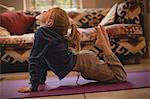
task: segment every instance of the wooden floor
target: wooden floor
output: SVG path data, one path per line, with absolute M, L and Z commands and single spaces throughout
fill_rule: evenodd
M 150 88 L 142 88 L 140 89 L 135 89 L 125 90 L 117 91 L 103 92 L 89 93 L 73 95 L 58 96 L 44 97 L 43 97 L 31 98 L 33 99 L 150 99 Z M 150 70 L 150 59 L 145 59 L 141 61 L 141 64 L 127 65 L 124 66 L 127 72 L 136 71 Z M 28 77 L 29 77 L 27 72 L 23 73 L 18 73 L 2 74 L 0 75 L 0 79 L 3 80 L 7 80 L 24 79 L 28 79 Z M 48 77 L 56 77 L 52 72 L 48 72 Z M 78 74 L 76 72 L 72 72 L 67 76 L 74 76 Z M 27 99 L 32 99 L 30 98 Z

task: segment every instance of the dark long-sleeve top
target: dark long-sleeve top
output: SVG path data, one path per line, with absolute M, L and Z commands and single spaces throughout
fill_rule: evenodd
M 39 81 L 40 74 L 40 70 L 42 67 L 43 66 L 47 66 L 60 78 L 58 79 L 63 79 L 73 68 L 75 64 L 76 60 L 76 55 L 75 55 L 70 51 L 66 48 L 68 48 L 67 42 L 60 33 L 56 33 L 54 29 L 52 28 L 45 27 L 41 27 L 36 31 L 35 36 L 34 42 L 29 58 L 29 72 L 31 77 L 30 79 L 31 83 L 34 83 Z

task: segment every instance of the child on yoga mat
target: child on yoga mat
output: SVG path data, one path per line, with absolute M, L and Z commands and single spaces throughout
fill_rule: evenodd
M 47 67 L 51 69 L 58 77 L 60 80 L 64 78 L 70 71 L 75 71 L 80 72 L 82 77 L 89 80 L 95 80 L 99 82 L 110 83 L 116 83 L 126 81 L 126 73 L 121 63 L 112 51 L 107 33 L 104 27 L 100 25 L 94 28 L 97 30 L 97 39 L 95 42 L 95 46 L 102 49 L 104 54 L 104 60 L 100 60 L 97 55 L 89 51 L 80 51 L 79 36 L 79 32 L 77 31 L 77 27 L 73 24 L 71 25 L 72 29 L 70 36 L 70 39 L 73 39 L 79 41 L 76 43 L 78 47 L 77 48 L 78 53 L 75 53 L 69 49 L 68 48 L 68 39 L 66 39 L 67 32 L 70 25 L 68 17 L 66 12 L 60 8 L 56 7 L 52 8 L 47 11 L 42 13 L 39 18 L 41 27 L 36 31 L 33 45 L 29 58 L 29 71 L 30 77 L 31 87 L 27 88 L 22 88 L 17 91 L 21 92 L 25 92 L 38 91 L 38 87 L 39 85 L 44 83 L 46 79 L 47 71 Z

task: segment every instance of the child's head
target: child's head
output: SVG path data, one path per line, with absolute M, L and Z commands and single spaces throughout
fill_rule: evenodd
M 66 12 L 60 8 L 58 7 L 54 7 L 56 8 L 52 8 L 47 11 L 43 12 L 40 16 L 39 21 L 40 19 L 40 24 L 41 26 L 45 26 L 50 27 L 55 29 L 57 33 L 58 32 L 59 33 L 60 32 L 65 35 L 67 33 L 69 25 L 70 25 L 68 16 Z
M 79 33 L 77 30 L 77 26 L 74 24 L 70 25 L 69 19 L 69 18 L 66 12 L 60 8 L 58 7 L 54 7 L 56 8 L 49 9 L 49 10 L 42 13 L 39 18 L 40 24 L 40 26 L 46 26 L 53 29 L 58 33 L 62 35 L 62 36 L 67 35 L 68 30 L 69 26 L 71 26 L 71 34 L 68 36 L 72 39 L 70 40 L 76 41 L 77 45 L 77 49 L 78 51 L 80 50 L 80 46 Z

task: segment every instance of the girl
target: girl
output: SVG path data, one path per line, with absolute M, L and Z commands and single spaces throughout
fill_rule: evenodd
M 110 83 L 116 83 L 126 81 L 126 73 L 122 65 L 111 49 L 109 39 L 106 31 L 103 26 L 98 25 L 95 29 L 97 30 L 97 39 L 95 43 L 95 46 L 102 49 L 104 54 L 104 60 L 99 60 L 99 59 L 96 55 L 96 54 L 89 52 L 79 51 L 80 49 L 79 42 L 78 43 L 77 41 L 78 48 L 77 46 L 78 53 L 74 53 L 68 49 L 68 42 L 65 36 L 67 35 L 68 28 L 70 24 L 69 21 L 67 14 L 65 11 L 57 7 L 49 10 L 41 14 L 40 18 L 41 26 L 36 32 L 35 34 L 35 38 L 32 50 L 29 59 L 29 71 L 30 75 L 31 87 L 29 88 L 22 88 L 17 91 L 21 92 L 25 92 L 38 91 L 38 88 L 39 84 L 44 83 L 46 79 L 47 70 L 47 66 L 48 67 L 58 76 L 60 80 L 64 78 L 69 72 L 73 70 L 81 73 L 81 74 L 85 79 L 94 80 L 101 82 Z M 75 25 L 71 25 L 72 27 L 72 31 L 71 35 L 72 39 L 74 38 L 78 41 L 80 40 L 79 39 L 78 32 Z

